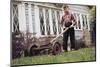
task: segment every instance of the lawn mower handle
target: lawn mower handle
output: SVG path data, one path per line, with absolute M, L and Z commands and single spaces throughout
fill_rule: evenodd
M 50 41 L 51 44 L 60 36 L 70 28 L 74 26 L 72 24 L 70 27 L 66 27 L 64 31 L 58 35 L 53 39 Z

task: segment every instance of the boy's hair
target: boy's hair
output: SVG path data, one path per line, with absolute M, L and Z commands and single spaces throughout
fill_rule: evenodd
M 64 6 L 63 8 L 65 11 L 66 7 L 68 10 L 69 7 L 68 6 Z

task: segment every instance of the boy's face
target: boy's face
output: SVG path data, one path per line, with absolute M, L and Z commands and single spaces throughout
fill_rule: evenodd
M 68 8 L 65 8 L 64 11 L 65 14 L 68 14 L 69 13 Z

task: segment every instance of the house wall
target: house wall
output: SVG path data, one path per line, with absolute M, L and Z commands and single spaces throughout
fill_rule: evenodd
M 17 18 L 18 16 L 19 29 L 20 31 L 26 33 L 28 32 L 34 34 L 34 36 L 38 37 L 36 38 L 42 37 L 49 36 L 47 33 L 46 20 L 45 12 L 47 12 L 44 10 L 48 9 L 49 14 L 49 18 L 50 32 L 50 36 L 54 36 L 58 35 L 59 34 L 58 29 L 59 25 L 58 27 L 58 22 L 57 15 L 56 11 L 59 11 L 60 13 L 60 20 L 61 22 L 61 18 L 64 13 L 63 14 L 63 10 L 61 6 L 62 6 L 64 5 L 60 4 L 59 4 L 60 6 L 56 6 L 53 4 L 47 3 L 43 3 L 29 2 L 21 1 L 19 2 L 13 2 L 12 5 L 13 8 L 13 4 L 16 4 L 18 8 L 18 14 Z M 75 28 L 75 35 L 77 40 L 82 39 L 83 39 L 84 35 L 85 37 L 84 32 L 84 30 L 87 30 L 88 33 L 90 29 L 88 28 L 90 28 L 89 23 L 89 14 L 88 10 L 89 10 L 87 6 L 77 5 L 68 5 L 70 9 L 70 12 L 76 17 L 77 25 Z M 45 35 L 43 35 L 41 34 L 40 21 L 39 12 L 39 8 L 42 8 L 43 14 L 44 25 L 45 33 L 44 31 Z M 57 29 L 57 34 L 54 34 L 53 27 L 53 22 L 52 18 L 53 20 L 52 12 L 53 14 L 52 10 L 54 10 L 55 18 L 56 25 Z M 14 20 L 15 19 L 13 19 L 15 15 L 13 15 L 14 14 L 12 10 L 12 12 L 13 13 L 12 15 L 12 26 L 13 26 Z M 78 23 L 80 19 L 80 27 L 79 27 Z M 61 29 L 61 33 L 63 31 L 62 27 Z M 14 8 L 11 9 L 14 10 Z M 14 30 L 11 31 L 14 32 Z M 84 25 L 83 23 L 84 20 Z M 82 18 L 86 18 L 84 19 Z M 11 28 L 13 29 L 13 27 Z M 86 19 L 87 18 L 87 21 Z

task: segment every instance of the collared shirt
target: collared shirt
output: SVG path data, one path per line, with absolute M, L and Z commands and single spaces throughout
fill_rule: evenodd
M 73 23 L 71 22 L 76 20 L 75 19 L 73 15 L 71 14 L 64 14 L 66 15 L 62 16 L 62 20 L 61 23 L 64 24 L 69 23 L 67 22 Z
M 67 14 L 63 16 L 63 18 L 62 16 L 63 24 L 65 24 L 69 22 L 73 23 L 71 22 L 75 20 L 72 14 Z

